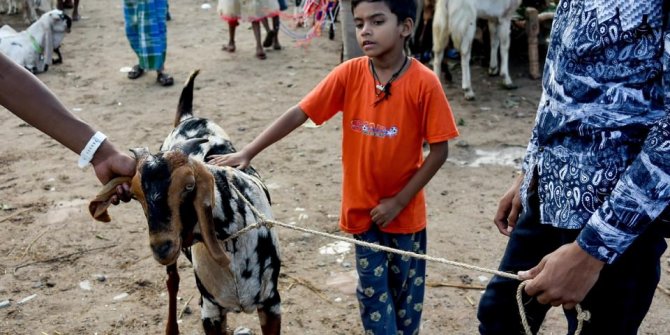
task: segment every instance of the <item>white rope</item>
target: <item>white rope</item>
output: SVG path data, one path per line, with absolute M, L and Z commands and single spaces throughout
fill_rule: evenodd
M 518 286 L 517 290 L 516 299 L 521 319 L 526 335 L 533 335 L 529 325 L 525 311 L 523 302 L 522 297 L 523 290 L 526 285 L 528 281 L 524 281 Z M 589 311 L 582 310 L 581 306 L 578 303 L 575 307 L 577 314 L 577 318 L 578 324 L 576 329 L 574 335 L 579 335 L 583 329 L 583 325 L 584 321 L 589 321 L 591 316 Z
M 238 189 L 234 185 L 229 183 L 230 186 L 247 205 L 259 219 L 256 223 L 248 226 L 240 230 L 224 240 L 224 242 L 237 237 L 253 229 L 263 226 L 270 228 L 274 225 L 325 237 L 348 242 L 357 245 L 401 255 L 454 266 L 467 269 L 496 275 L 498 276 L 521 281 L 518 275 L 506 272 L 475 266 L 470 264 L 447 260 L 448 259 L 434 257 L 427 255 L 392 248 L 347 237 L 317 231 L 268 219 L 254 207 Z M 533 335 L 527 320 L 522 299 L 522 293 L 527 281 L 523 281 L 517 288 L 516 298 L 520 316 L 526 335 Z M 590 312 L 582 310 L 581 306 L 578 303 L 575 307 L 577 314 L 578 325 L 574 335 L 579 335 L 583 327 L 583 322 L 590 320 Z

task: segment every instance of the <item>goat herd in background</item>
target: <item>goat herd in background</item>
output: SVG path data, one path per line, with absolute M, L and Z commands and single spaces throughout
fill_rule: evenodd
M 490 51 L 489 76 L 502 75 L 502 86 L 509 89 L 515 88 L 508 69 L 511 24 L 513 16 L 523 0 L 420 0 L 434 11 L 432 22 L 432 69 L 441 77 L 444 71 L 446 78 L 451 78 L 448 68 L 443 66 L 445 50 L 451 41 L 455 49 L 459 51 L 462 79 L 461 84 L 466 100 L 472 100 L 476 97 L 471 84 L 470 60 L 473 42 L 477 28 L 476 21 L 480 19 L 487 19 L 490 38 Z M 31 25 L 25 30 L 20 32 L 7 25 L 0 27 L 0 51 L 14 61 L 35 74 L 47 71 L 49 65 L 62 62 L 59 47 L 66 33 L 70 32 L 71 22 L 79 19 L 79 0 L 56 0 L 54 5 L 51 0 L 0 0 L 0 14 L 11 15 L 23 12 L 24 21 Z M 72 8 L 72 18 L 63 12 L 62 8 Z M 500 52 L 500 63 L 497 59 Z M 59 58 L 53 57 L 54 52 Z

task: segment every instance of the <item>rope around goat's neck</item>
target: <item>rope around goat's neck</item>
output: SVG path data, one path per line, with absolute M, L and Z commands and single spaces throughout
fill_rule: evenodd
M 442 258 L 438 258 L 422 254 L 395 249 L 377 244 L 356 240 L 352 238 L 330 234 L 287 224 L 277 221 L 268 219 L 253 206 L 248 200 L 233 184 L 229 184 L 230 186 L 252 211 L 260 220 L 254 224 L 247 226 L 224 240 L 223 242 L 233 239 L 253 229 L 263 226 L 270 228 L 275 225 L 316 235 L 348 242 L 353 244 L 397 254 L 454 266 L 467 269 L 496 275 L 498 276 L 521 281 L 518 275 L 459 262 L 452 261 Z M 517 290 L 516 299 L 523 327 L 526 335 L 533 335 L 527 320 L 522 299 L 523 290 L 528 281 L 522 281 Z M 578 303 L 575 307 L 577 314 L 577 320 L 578 324 L 574 335 L 579 335 L 583 328 L 583 322 L 590 320 L 590 312 L 582 310 L 581 306 Z

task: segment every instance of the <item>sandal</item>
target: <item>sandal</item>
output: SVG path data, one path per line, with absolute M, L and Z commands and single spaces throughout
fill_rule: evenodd
M 261 60 L 265 60 L 267 57 L 265 53 L 263 52 L 259 53 L 256 53 L 256 58 L 260 59 Z
M 264 47 L 271 47 L 273 44 L 275 36 L 275 32 L 273 30 L 269 30 L 271 31 L 268 31 L 266 37 L 263 42 L 262 45 Z
M 165 87 L 173 85 L 174 81 L 173 77 L 172 77 L 169 75 L 162 72 L 159 72 L 157 76 L 157 81 L 160 85 Z
M 234 53 L 236 49 L 236 47 L 233 43 L 233 45 L 227 44 L 229 45 L 224 45 L 222 46 L 222 50 L 225 51 L 232 53 Z
M 127 77 L 132 80 L 136 79 L 140 77 L 144 74 L 144 70 L 138 65 L 134 65 L 131 70 L 127 73 Z

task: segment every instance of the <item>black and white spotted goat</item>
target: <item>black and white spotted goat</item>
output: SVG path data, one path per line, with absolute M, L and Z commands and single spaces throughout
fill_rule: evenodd
M 228 312 L 258 312 L 263 334 L 280 334 L 280 297 L 277 286 L 280 267 L 278 241 L 274 231 L 264 226 L 254 229 L 223 243 L 230 236 L 259 220 L 248 204 L 252 205 L 268 219 L 272 219 L 269 195 L 260 177 L 252 167 L 242 170 L 205 164 L 204 160 L 209 155 L 235 152 L 234 147 L 223 129 L 210 120 L 193 117 L 192 106 L 194 80 L 199 72 L 195 71 L 190 77 L 182 92 L 175 122 L 175 128 L 167 137 L 158 154 L 151 154 L 146 148 L 132 149 L 138 162 L 136 174 L 132 182 L 132 195 L 141 203 L 149 225 L 150 244 L 155 260 L 168 267 L 168 290 L 170 294 L 170 311 L 166 330 L 167 334 L 177 334 L 176 311 L 176 294 L 179 279 L 175 263 L 181 250 L 193 264 L 197 285 L 201 295 L 201 317 L 206 334 L 226 334 L 226 316 Z M 248 202 L 240 198 L 240 192 Z

